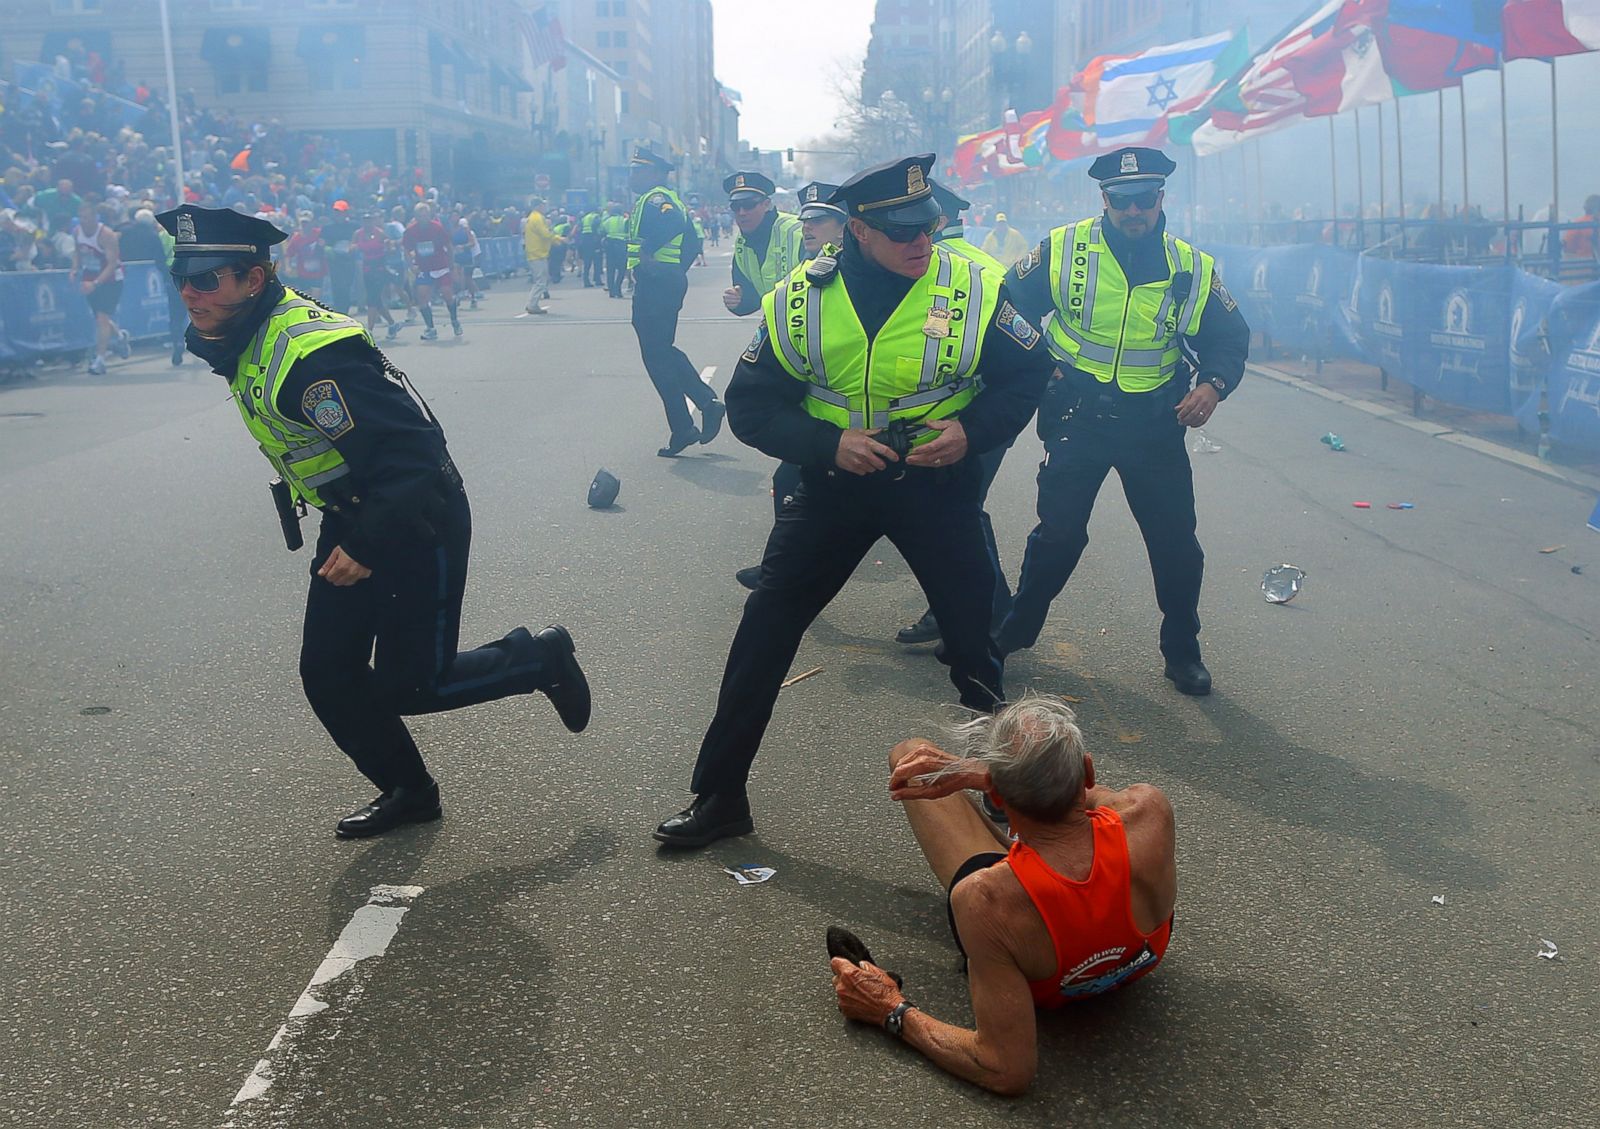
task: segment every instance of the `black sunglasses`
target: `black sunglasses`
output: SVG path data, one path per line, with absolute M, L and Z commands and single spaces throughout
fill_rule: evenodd
M 1131 206 L 1136 205 L 1142 210 L 1150 210 L 1154 208 L 1160 198 L 1162 190 L 1158 189 L 1152 189 L 1140 193 L 1128 194 L 1107 193 L 1109 205 L 1112 209 L 1120 211 L 1125 210 Z
M 180 293 L 186 284 L 196 291 L 202 293 L 210 293 L 219 290 L 221 276 L 225 274 L 239 275 L 244 273 L 232 268 L 218 268 L 195 274 L 180 274 L 172 271 L 171 278 L 174 286 Z
M 921 224 L 883 224 L 868 222 L 867 226 L 883 234 L 894 243 L 907 244 L 914 242 L 923 235 L 933 236 L 943 225 L 942 217 L 936 217 Z
M 730 209 L 734 212 L 744 212 L 753 210 L 757 208 L 766 201 L 767 197 L 761 197 L 757 198 L 748 198 L 744 200 L 730 202 Z

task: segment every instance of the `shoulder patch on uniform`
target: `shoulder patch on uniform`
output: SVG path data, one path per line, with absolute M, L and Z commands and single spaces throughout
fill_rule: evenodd
M 760 349 L 767 339 L 768 335 L 767 327 L 764 317 L 760 322 L 752 339 L 747 348 L 742 355 L 743 360 L 753 363 L 758 360 Z
M 340 391 L 333 380 L 317 381 L 308 387 L 302 398 L 302 412 L 310 423 L 330 440 L 336 440 L 352 430 L 355 425 Z
M 1225 310 L 1231 312 L 1237 309 L 1237 303 L 1225 286 L 1219 274 L 1214 272 L 1211 283 L 1211 291 L 1216 298 L 1221 301 Z
M 1032 349 L 1039 339 L 1041 332 L 1007 300 L 1002 303 L 995 320 L 996 327 L 1011 337 L 1025 349 Z
M 1023 278 L 1034 269 L 1039 266 L 1042 259 L 1042 245 L 1036 245 L 1028 256 L 1016 263 L 1014 267 L 1014 274 L 1017 279 Z

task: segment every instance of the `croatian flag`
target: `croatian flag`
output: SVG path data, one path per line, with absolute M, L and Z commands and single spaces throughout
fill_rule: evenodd
M 1165 139 L 1168 117 L 1195 108 L 1246 62 L 1247 55 L 1243 36 L 1226 32 L 1202 38 L 1156 47 L 1132 56 L 1102 56 L 1089 63 L 1077 81 L 1085 93 L 1085 123 L 1094 136 L 1094 146 L 1108 151 L 1125 145 L 1158 145 Z

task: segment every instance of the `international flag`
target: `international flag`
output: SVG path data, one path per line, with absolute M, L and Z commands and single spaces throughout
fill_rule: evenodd
M 1528 58 L 1550 59 L 1557 56 L 1583 53 L 1600 49 L 1600 0 L 1506 0 L 1503 7 L 1504 54 L 1507 59 Z
M 1211 36 L 1155 47 L 1131 56 L 1102 56 L 1090 61 L 1074 83 L 1084 92 L 1083 119 L 1092 138 L 1083 139 L 1091 151 L 1108 151 L 1126 145 L 1161 145 L 1166 138 L 1169 119 L 1199 106 L 1248 63 L 1248 48 L 1243 33 L 1222 32 Z
M 548 64 L 553 71 L 562 69 L 566 64 L 566 42 L 559 16 L 547 6 L 531 13 L 517 9 L 519 24 L 534 68 Z

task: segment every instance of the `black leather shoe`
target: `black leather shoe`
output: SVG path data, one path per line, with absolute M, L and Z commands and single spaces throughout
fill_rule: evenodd
M 761 572 L 761 565 L 740 568 L 735 575 L 737 582 L 746 589 L 753 590 L 757 588 Z
M 727 411 L 725 403 L 715 400 L 703 410 L 700 428 L 700 444 L 709 444 L 720 431 Z
M 676 433 L 670 436 L 668 444 L 657 451 L 658 456 L 668 458 L 675 457 L 688 447 L 701 440 L 701 433 L 696 429 L 692 428 L 686 432 Z
M 565 727 L 574 734 L 583 731 L 589 722 L 591 714 L 591 692 L 585 676 L 575 657 L 575 645 L 569 632 L 562 625 L 552 625 L 538 632 L 535 639 L 542 644 L 555 678 L 544 689 Z
M 895 637 L 897 643 L 904 645 L 912 645 L 940 641 L 942 637 L 940 628 L 931 610 L 925 612 L 919 620 L 912 624 L 899 630 Z
M 694 848 L 703 847 L 721 838 L 747 834 L 754 830 L 746 795 L 742 793 L 705 793 L 697 796 L 688 808 L 661 823 L 652 836 L 667 847 Z
M 1173 681 L 1177 689 L 1186 695 L 1197 696 L 1209 695 L 1212 687 L 1212 679 L 1210 673 L 1201 661 L 1197 659 L 1186 662 L 1167 662 L 1164 673 L 1166 678 Z
M 442 817 L 442 808 L 438 784 L 430 780 L 426 786 L 397 787 L 380 795 L 370 803 L 340 820 L 336 825 L 335 834 L 341 838 L 363 838 L 379 835 L 406 824 L 432 821 Z

